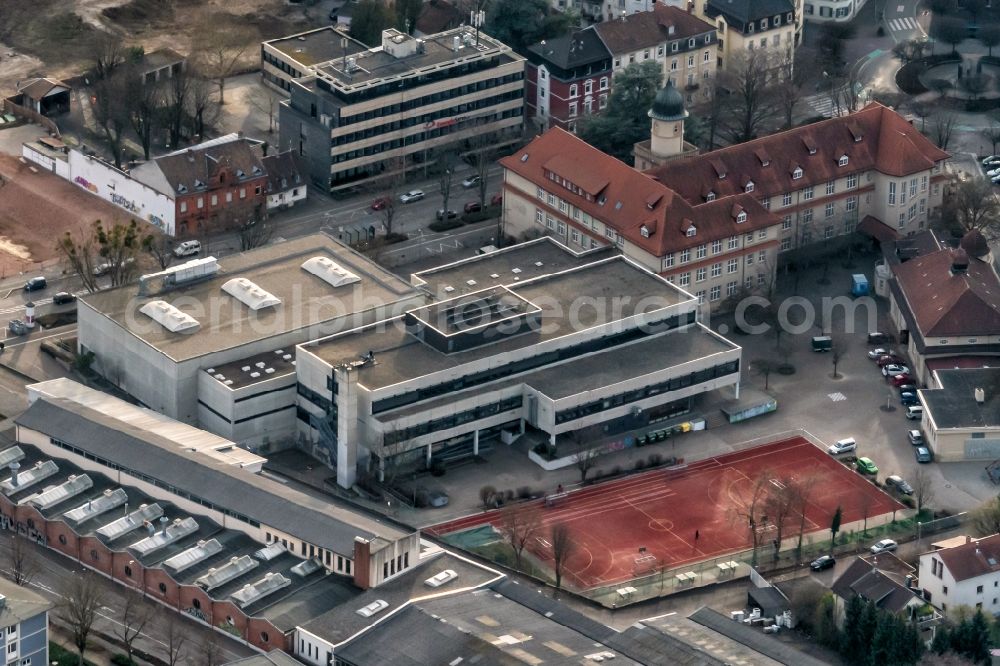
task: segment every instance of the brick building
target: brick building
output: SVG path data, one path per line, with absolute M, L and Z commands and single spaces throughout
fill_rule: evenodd
M 575 133 L 578 118 L 603 110 L 606 106 L 612 73 L 612 57 L 594 29 L 586 29 L 545 41 L 529 48 L 525 70 L 526 83 L 525 88 L 526 116 L 542 128 L 558 127 Z

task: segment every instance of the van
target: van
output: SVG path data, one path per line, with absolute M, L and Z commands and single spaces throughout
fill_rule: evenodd
M 923 414 L 923 407 L 920 405 L 911 405 L 906 408 L 906 418 L 913 420 L 921 419 Z
M 194 240 L 189 241 L 185 241 L 176 246 L 174 250 L 175 257 L 183 257 L 200 254 L 201 250 L 201 246 L 200 241 Z
M 832 338 L 829 336 L 817 336 L 812 338 L 812 350 L 815 352 L 826 352 L 832 350 Z

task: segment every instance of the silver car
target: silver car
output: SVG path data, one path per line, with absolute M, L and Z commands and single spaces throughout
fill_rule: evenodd
M 869 548 L 873 555 L 896 550 L 898 545 L 893 539 L 882 539 Z
M 828 447 L 828 453 L 831 455 L 839 455 L 853 451 L 855 451 L 857 447 L 856 440 L 853 438 L 846 438 L 836 442 L 832 445 Z
M 418 201 L 423 199 L 425 196 L 424 191 L 417 189 L 405 193 L 401 195 L 399 199 L 401 203 L 406 204 Z

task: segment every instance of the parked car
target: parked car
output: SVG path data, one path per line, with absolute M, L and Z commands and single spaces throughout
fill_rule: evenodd
M 867 339 L 868 344 L 876 345 L 880 345 L 889 342 L 889 337 L 887 334 L 879 332 L 869 332 Z
M 903 384 L 896 386 L 900 393 L 911 392 L 915 393 L 917 389 L 916 385 L 908 383 L 907 384 Z
M 924 438 L 920 430 L 913 429 L 908 431 L 907 436 L 909 441 L 911 445 L 916 446 L 923 446 L 925 442 Z
M 904 365 L 904 359 L 894 354 L 884 354 L 876 359 L 876 363 L 880 368 L 884 368 L 887 365 Z
M 933 456 L 930 449 L 925 446 L 920 446 L 915 449 L 915 458 L 918 463 L 929 463 L 933 461 Z
M 435 490 L 428 493 L 428 500 L 429 506 L 437 508 L 447 506 L 449 503 L 449 496 L 442 491 Z
M 919 400 L 916 394 L 912 392 L 900 392 L 900 401 L 902 406 L 910 406 L 919 404 Z
M 982 165 L 987 166 L 992 163 L 1000 163 L 1000 156 L 988 156 L 982 160 Z
M 920 405 L 911 405 L 906 408 L 906 418 L 912 420 L 918 420 L 922 418 L 923 414 L 923 407 Z
M 855 451 L 857 447 L 856 440 L 853 438 L 846 438 L 836 442 L 827 448 L 830 455 L 839 455 L 853 451 Z
M 894 551 L 898 545 L 893 539 L 882 539 L 869 548 L 872 554 L 877 554 Z
M 45 289 L 47 286 L 47 281 L 45 277 L 40 276 L 31 278 L 25 283 L 23 289 L 29 292 L 41 290 Z
M 467 202 L 464 206 L 464 213 L 474 213 L 482 211 L 482 206 L 477 200 L 472 202 Z
M 26 323 L 18 319 L 14 319 L 8 322 L 8 330 L 11 334 L 16 336 L 27 335 L 30 331 L 30 330 Z
M 870 458 L 866 457 L 859 457 L 856 463 L 857 469 L 860 473 L 875 475 L 878 473 L 878 468 Z
M 890 353 L 887 349 L 881 347 L 870 350 L 867 354 L 869 359 L 876 360 Z
M 423 191 L 418 189 L 415 189 L 400 195 L 399 199 L 401 203 L 406 204 L 418 201 L 423 199 L 425 195 Z
M 990 178 L 990 182 L 995 185 L 1000 183 L 1000 175 Z
M 502 193 L 496 193 L 491 197 L 490 206 L 497 206 L 502 204 L 503 198 Z
M 810 568 L 815 571 L 819 571 L 831 568 L 835 565 L 836 559 L 831 555 L 823 555 L 810 563 Z
M 106 262 L 100 264 L 93 269 L 93 276 L 100 277 L 109 273 L 110 273 L 113 267 L 111 263 Z M 133 264 L 135 260 L 131 257 L 127 257 L 124 261 L 125 266 Z
M 174 256 L 181 257 L 195 255 L 199 254 L 201 250 L 201 245 L 200 241 L 195 240 L 185 241 L 174 248 Z
M 462 187 L 468 189 L 475 187 L 480 183 L 481 179 L 480 175 L 472 175 L 462 181 Z
M 893 377 L 904 374 L 909 374 L 909 369 L 907 366 L 895 364 L 888 364 L 882 368 L 882 374 L 887 377 Z
M 899 492 L 899 493 L 908 495 L 913 494 L 914 490 L 911 485 L 898 475 L 891 475 L 885 478 L 885 483 L 887 487 L 893 488 Z
M 370 206 L 371 210 L 376 211 L 380 211 L 386 208 L 389 202 L 388 198 L 384 197 L 379 197 L 374 200 Z
M 986 172 L 986 175 L 991 178 L 995 177 L 1000 176 L 1000 168 L 995 168 Z
M 906 373 L 902 373 L 890 378 L 889 377 L 890 381 L 894 386 L 898 387 L 906 385 L 912 385 L 914 378 L 910 375 Z
M 455 219 L 458 215 L 456 211 L 450 209 L 445 212 L 444 209 L 438 209 L 436 213 L 437 220 L 444 220 L 447 215 L 447 219 Z
M 70 293 L 66 292 L 57 292 L 53 297 L 53 303 L 56 305 L 62 305 L 72 303 L 76 301 L 76 296 Z

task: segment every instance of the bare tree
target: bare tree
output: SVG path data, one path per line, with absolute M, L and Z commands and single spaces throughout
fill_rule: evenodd
M 174 74 L 164 85 L 161 113 L 162 121 L 169 134 L 170 144 L 175 147 L 179 145 L 189 103 L 191 88 L 191 75 L 183 70 Z
M 781 77 L 780 82 L 776 84 L 774 92 L 778 106 L 783 118 L 783 129 L 792 128 L 794 121 L 794 115 L 804 98 L 806 92 L 804 87 L 805 77 L 809 69 L 802 67 L 794 68 L 792 58 L 786 58 L 780 65 Z
M 788 476 L 773 480 L 772 487 L 767 494 L 764 501 L 764 508 L 769 521 L 775 528 L 773 543 L 774 549 L 773 558 L 777 562 L 780 548 L 784 535 L 785 529 L 791 519 L 795 515 L 797 507 L 797 493 L 794 487 L 796 482 Z
M 1000 141 L 1000 123 L 998 123 L 995 116 L 991 116 L 989 120 L 989 125 L 978 132 L 983 139 L 990 143 L 991 147 L 991 154 L 996 154 L 997 150 L 997 146 Z
M 741 143 L 755 138 L 773 118 L 776 111 L 774 90 L 772 85 L 774 64 L 765 50 L 753 50 L 736 56 L 731 67 L 719 75 L 721 85 L 729 91 L 726 100 L 727 113 L 722 118 L 724 128 L 728 138 L 734 143 Z
M 188 637 L 186 629 L 180 623 L 173 612 L 167 614 L 167 619 L 166 632 L 163 638 L 163 642 L 167 655 L 167 666 L 176 666 L 186 660 L 187 654 L 187 645 Z
M 218 92 L 218 104 L 224 105 L 225 79 L 236 73 L 240 60 L 245 53 L 259 42 L 259 34 L 252 27 L 236 24 L 221 27 L 215 23 L 206 21 L 198 27 L 192 39 L 195 58 L 204 74 L 215 82 Z
M 970 522 L 973 532 L 978 536 L 982 537 L 1000 533 L 1000 494 L 998 496 L 985 501 L 970 512 Z
M 271 89 L 263 85 L 258 85 L 245 91 L 243 96 L 245 102 L 262 113 L 266 114 L 269 122 L 268 133 L 273 133 L 275 128 L 275 119 L 279 107 L 279 103 L 283 98 Z
M 241 251 L 246 251 L 266 244 L 271 240 L 273 233 L 273 225 L 266 219 L 253 216 L 238 227 Z
M 204 136 L 206 128 L 214 124 L 218 117 L 220 110 L 219 104 L 213 94 L 210 82 L 206 79 L 195 76 L 190 79 L 188 86 L 188 110 L 186 116 L 189 122 L 191 135 L 198 137 Z
M 171 238 L 165 234 L 161 233 L 151 233 L 142 239 L 142 250 L 151 256 L 157 263 L 161 270 L 166 269 L 170 264 L 175 256 L 173 253 L 173 242 Z
M 74 234 L 67 230 L 57 242 L 57 249 L 69 266 L 70 270 L 77 274 L 87 291 L 92 293 L 98 290 L 97 280 L 94 274 L 94 269 L 97 264 L 96 259 L 98 249 L 96 239 L 90 229 L 82 227 Z
M 536 507 L 528 505 L 519 506 L 515 505 L 507 505 L 502 509 L 499 530 L 504 539 L 511 547 L 514 552 L 516 569 L 521 570 L 523 552 L 530 541 L 537 533 L 541 526 L 541 515 Z
M 104 601 L 104 594 L 101 583 L 94 574 L 87 571 L 81 571 L 64 580 L 60 587 L 60 600 L 56 606 L 56 614 L 67 628 L 78 651 L 78 665 L 84 666 L 84 655 L 91 632 L 98 613 Z
M 582 440 L 578 433 L 572 433 L 571 438 L 575 446 L 575 464 L 581 475 L 581 483 L 586 483 L 587 477 L 590 470 L 594 467 L 601 452 L 599 447 L 587 447 L 587 443 Z
M 115 625 L 114 632 L 116 637 L 121 641 L 125 648 L 127 657 L 132 660 L 134 643 L 143 632 L 146 626 L 153 617 L 153 609 L 145 600 L 139 590 L 132 588 L 128 588 L 125 593 L 123 601 L 119 604 L 119 624 Z
M 863 492 L 859 498 L 859 508 L 862 514 L 863 522 L 863 527 L 862 531 L 858 536 L 859 540 L 867 535 L 867 521 L 870 516 L 873 508 L 874 499 L 871 493 Z
M 14 531 L 9 540 L 8 565 L 11 579 L 18 586 L 27 586 L 38 572 L 38 565 L 37 556 L 33 546 L 28 540 Z
M 838 366 L 846 351 L 844 341 L 836 338 L 831 346 L 830 354 L 833 372 L 832 373 L 832 379 L 838 379 L 840 376 L 838 372 Z
M 931 126 L 932 138 L 937 146 L 943 150 L 946 150 L 951 140 L 957 119 L 957 114 L 953 111 L 944 107 L 938 107 L 931 117 L 932 121 Z
M 777 368 L 780 362 L 765 358 L 759 358 L 751 361 L 751 369 L 758 375 L 764 378 L 765 383 L 764 387 L 765 392 L 769 387 L 769 377 Z
M 497 492 L 496 488 L 491 485 L 484 485 L 479 490 L 479 498 L 485 511 L 494 506 L 494 503 Z
M 383 174 L 379 181 L 380 202 L 380 215 L 387 236 L 393 233 L 393 224 L 399 203 L 398 198 L 400 190 L 405 182 L 406 168 L 406 159 L 404 155 L 398 154 L 389 158 L 383 162 Z
M 765 505 L 772 475 L 771 470 L 763 469 L 754 477 L 749 480 L 750 488 L 737 493 L 730 510 L 734 523 L 741 523 L 747 527 L 750 533 L 752 548 L 752 565 L 756 566 L 762 531 L 766 524 L 767 515 Z
M 953 177 L 947 185 L 948 196 L 945 197 L 941 211 L 941 222 L 946 226 L 957 226 L 962 233 L 975 229 L 980 231 L 989 238 L 998 235 L 1000 214 L 1000 203 L 995 196 L 991 182 L 981 178 L 970 178 L 963 181 Z
M 918 513 L 929 503 L 934 500 L 934 484 L 932 478 L 924 467 L 919 467 L 914 475 L 912 484 L 913 490 L 913 495 Z
M 453 181 L 453 155 L 449 152 L 440 157 L 439 166 L 442 168 L 439 180 L 440 191 L 442 198 L 442 220 L 447 220 L 448 217 L 449 203 Z
M 89 46 L 90 55 L 95 79 L 99 81 L 110 78 L 117 68 L 125 62 L 128 50 L 123 41 L 118 36 L 102 31 L 97 31 Z
M 145 160 L 149 160 L 153 132 L 157 122 L 162 116 L 161 112 L 162 100 L 161 90 L 155 83 L 147 82 L 143 75 L 131 67 L 127 67 L 121 74 L 126 77 L 126 84 L 124 90 L 126 97 L 121 101 L 128 111 L 128 118 L 132 128 L 139 140 L 143 150 Z
M 130 125 L 130 118 L 128 108 L 122 101 L 127 98 L 128 91 L 127 77 L 120 71 L 116 71 L 114 75 L 99 81 L 95 84 L 93 92 L 94 100 L 92 108 L 94 118 L 103 132 L 116 167 L 121 168 L 123 152 L 123 139 L 125 131 Z
M 797 478 L 791 487 L 794 494 L 794 500 L 795 512 L 799 520 L 796 551 L 797 557 L 801 557 L 803 537 L 806 526 L 808 507 L 810 503 L 812 494 L 816 484 L 816 477 L 812 474 Z
M 571 535 L 567 523 L 556 523 L 551 528 L 550 535 L 553 558 L 553 566 L 555 577 L 555 585 L 557 590 L 561 588 L 561 582 L 563 573 L 567 560 L 571 557 L 575 550 L 576 544 Z

